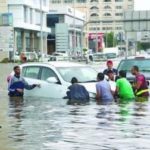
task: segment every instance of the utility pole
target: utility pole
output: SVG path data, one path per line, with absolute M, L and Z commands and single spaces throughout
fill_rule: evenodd
M 75 0 L 73 0 L 73 54 L 75 52 L 76 42 L 76 37 L 75 24 Z
M 43 19 L 42 6 L 42 0 L 40 0 L 40 47 L 41 51 L 40 49 L 41 53 L 41 59 L 43 62 Z
M 83 42 L 84 43 L 83 37 L 84 39 L 84 27 L 89 23 L 91 22 L 88 21 L 84 23 L 81 29 L 81 49 L 83 52 L 83 44 L 84 46 Z
M 126 41 L 126 48 L 125 55 L 125 59 L 127 59 L 128 55 L 128 42 L 127 31 L 125 31 L 125 35 L 126 39 L 125 37 Z

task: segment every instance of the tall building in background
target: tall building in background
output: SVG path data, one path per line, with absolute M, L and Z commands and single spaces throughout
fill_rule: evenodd
M 117 35 L 118 33 L 123 32 L 123 22 L 121 21 L 123 18 L 124 11 L 130 10 L 134 10 L 134 0 L 50 0 L 50 7 L 54 7 L 57 5 L 69 5 L 79 10 L 84 12 L 86 15 L 86 20 L 85 24 L 88 23 L 87 24 L 84 29 L 85 31 L 86 29 L 86 38 L 89 39 L 89 35 L 91 39 L 91 34 L 93 38 L 94 36 L 94 34 L 101 35 L 101 33 L 104 33 L 113 32 Z M 96 39 L 99 40 L 99 37 Z M 91 22 L 89 23 L 86 22 Z M 96 51 L 96 46 L 95 49 Z

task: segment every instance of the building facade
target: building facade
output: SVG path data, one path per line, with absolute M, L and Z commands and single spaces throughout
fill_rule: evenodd
M 49 54 L 55 51 L 67 51 L 68 53 L 80 51 L 81 53 L 82 45 L 82 36 L 83 34 L 82 29 L 85 19 L 85 14 L 71 7 L 67 6 L 55 6 L 54 8 L 52 7 L 49 11 L 48 15 L 47 16 L 47 26 L 51 28 L 52 29 L 52 33 L 48 35 L 48 50 Z
M 86 25 L 84 29 L 87 33 L 86 35 L 86 39 L 88 39 L 90 33 L 91 34 L 99 34 L 104 33 L 113 32 L 116 34 L 120 33 L 118 32 L 123 32 L 124 28 L 123 27 L 123 22 L 118 20 L 122 20 L 124 11 L 129 10 L 134 10 L 134 0 L 50 0 L 50 7 L 54 7 L 54 6 L 63 4 L 68 5 L 69 5 L 86 13 L 86 21 L 85 23 Z
M 13 36 L 14 40 L 13 45 L 13 50 L 9 53 L 9 57 L 12 58 L 16 51 L 20 53 L 24 51 L 34 51 L 39 52 L 39 51 L 47 53 L 47 34 L 51 32 L 50 28 L 47 28 L 46 19 L 46 15 L 49 10 L 49 0 L 7 0 L 3 0 L 3 4 L 2 1 L 0 5 L 1 7 L 0 8 L 2 12 L 7 14 L 7 13 L 12 15 L 13 20 L 12 20 Z M 1 27 L 4 26 L 2 27 L 8 26 L 6 22 L 10 22 L 9 16 L 10 18 L 10 15 L 5 15 L 5 19 L 4 16 L 2 22 L 6 23 L 1 23 Z
M 49 10 L 48 4 L 49 2 L 49 0 L 26 0 L 22 1 L 16 0 L 8 0 L 8 12 L 13 14 L 13 22 L 14 32 L 15 42 L 14 49 L 20 53 L 22 51 L 38 51 L 36 52 L 43 50 L 47 51 L 47 35 L 50 31 L 46 24 L 46 14 Z M 41 32 L 42 34 L 42 42 L 41 39 Z
M 2 13 L 7 12 L 7 0 L 0 0 L 0 13 Z

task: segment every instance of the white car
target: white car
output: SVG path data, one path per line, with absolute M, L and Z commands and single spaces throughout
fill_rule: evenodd
M 48 98 L 62 98 L 67 95 L 66 94 L 67 89 L 68 91 L 68 86 L 72 84 L 70 82 L 72 78 L 72 77 L 76 77 L 79 80 L 80 84 L 84 85 L 85 87 L 89 92 L 91 97 L 95 98 L 96 88 L 95 86 L 96 84 L 97 71 L 92 68 L 92 67 L 75 63 L 67 62 L 58 62 L 54 61 L 56 62 L 38 63 L 27 63 L 20 65 L 21 69 L 21 73 L 22 75 L 29 84 L 40 84 L 40 88 L 37 87 L 32 90 L 25 90 L 25 96 L 36 96 Z
M 69 60 L 69 56 L 62 53 L 55 52 L 54 54 L 53 52 L 52 56 L 51 54 L 48 61 L 65 61 Z

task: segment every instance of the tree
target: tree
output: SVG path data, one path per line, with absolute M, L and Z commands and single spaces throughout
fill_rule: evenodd
M 117 41 L 114 35 L 114 32 L 109 32 L 111 33 L 105 33 L 104 36 L 105 47 L 115 47 L 117 43 Z
M 137 43 L 138 51 L 142 50 L 146 50 L 150 48 L 150 43 L 145 43 L 139 42 Z
M 85 54 L 87 52 L 87 48 L 83 48 L 83 53 Z

